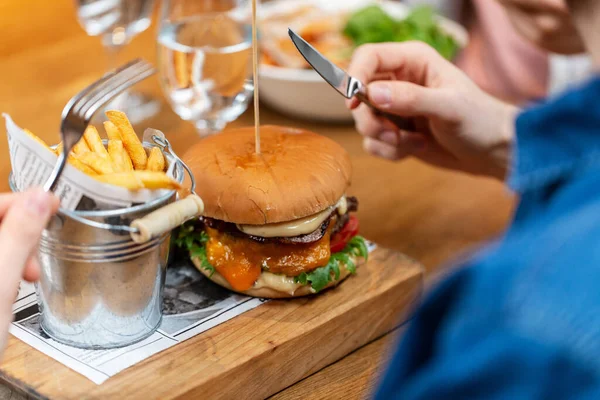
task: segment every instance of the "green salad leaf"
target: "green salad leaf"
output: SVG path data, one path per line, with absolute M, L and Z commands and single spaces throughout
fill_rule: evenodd
M 214 275 L 215 269 L 210 263 L 207 258 L 205 245 L 209 239 L 208 235 L 201 229 L 197 227 L 194 221 L 190 221 L 181 226 L 176 232 L 174 242 L 176 246 L 189 252 L 191 257 L 198 259 L 202 268 L 210 273 L 210 276 Z
M 368 43 L 393 42 L 400 42 L 416 40 L 427 43 L 439 52 L 445 58 L 452 59 L 457 52 L 459 47 L 455 40 L 438 26 L 435 11 L 431 7 L 425 6 L 415 7 L 404 20 L 396 20 L 391 17 L 379 5 L 372 5 L 357 11 L 349 18 L 343 31 L 346 36 L 350 38 L 355 46 L 359 46 Z
M 350 257 L 353 256 L 359 256 L 367 260 L 368 258 L 368 249 L 364 238 L 360 236 L 355 236 L 349 242 L 343 250 L 337 253 L 332 254 L 328 263 L 324 266 L 316 269 L 307 273 L 304 272 L 293 279 L 302 285 L 310 283 L 314 291 L 318 292 L 322 290 L 331 282 L 340 279 L 340 268 L 342 263 L 351 274 L 356 274 L 356 266 Z
M 343 32 L 347 36 L 352 39 L 355 45 L 358 46 L 367 43 L 372 43 L 392 41 L 397 30 L 397 22 L 393 19 L 378 6 L 369 6 L 353 14 L 348 20 Z

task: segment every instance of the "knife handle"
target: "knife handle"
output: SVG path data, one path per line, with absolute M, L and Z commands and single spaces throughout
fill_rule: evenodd
M 402 117 L 397 115 L 382 111 L 373 105 L 369 100 L 365 93 L 359 92 L 355 95 L 360 101 L 369 107 L 376 115 L 387 119 L 395 125 L 401 130 L 412 132 L 416 133 L 417 131 L 415 123 L 413 119 L 409 118 Z

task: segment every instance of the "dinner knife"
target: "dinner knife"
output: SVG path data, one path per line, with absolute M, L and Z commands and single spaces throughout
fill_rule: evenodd
M 311 66 L 326 82 L 347 99 L 354 97 L 369 107 L 378 115 L 387 119 L 396 125 L 399 129 L 407 131 L 417 131 L 413 120 L 379 110 L 378 108 L 369 101 L 366 85 L 357 79 L 349 75 L 345 71 L 334 64 L 296 33 L 292 29 L 288 28 L 288 34 L 299 52 Z

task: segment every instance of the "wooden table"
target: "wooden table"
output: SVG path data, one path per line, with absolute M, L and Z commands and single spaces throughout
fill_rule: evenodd
M 362 234 L 383 246 L 400 251 L 421 262 L 430 273 L 465 250 L 498 234 L 506 224 L 512 208 L 512 198 L 501 184 L 494 181 L 436 169 L 413 160 L 393 163 L 373 158 L 362 151 L 360 138 L 351 125 L 334 125 L 292 120 L 262 107 L 262 123 L 300 126 L 329 136 L 343 145 L 351 155 L 354 167 L 352 191 L 361 201 L 359 214 Z M 18 124 L 33 131 L 50 143 L 56 142 L 61 110 L 69 97 L 100 76 L 108 65 L 98 38 L 87 37 L 75 20 L 74 9 L 71 0 L 30 0 L 26 2 L 1 2 L 0 7 L 0 28 L 4 38 L 0 43 L 0 111 L 9 113 Z M 389 334 L 275 395 L 273 399 L 319 399 L 327 392 L 331 397 L 349 399 L 364 397 L 371 388 L 394 335 Z M 181 152 L 198 138 L 191 124 L 181 121 L 163 100 L 163 108 L 159 116 L 143 124 L 165 131 L 177 150 Z M 151 61 L 155 60 L 155 23 L 151 29 L 137 37 L 121 56 L 123 61 L 140 55 Z M 0 139 L 0 192 L 8 190 L 7 178 L 10 168 L 6 139 Z M 153 78 L 139 85 L 141 91 L 163 98 L 157 79 Z M 253 116 L 249 111 L 231 126 L 251 125 Z M 0 385 L 0 399 L 9 398 L 11 390 Z

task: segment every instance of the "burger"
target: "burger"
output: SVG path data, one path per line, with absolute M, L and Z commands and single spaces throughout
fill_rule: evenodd
M 355 273 L 359 260 L 367 258 L 368 251 L 364 239 L 358 235 L 359 222 L 351 213 L 357 210 L 358 202 L 354 197 L 346 196 L 351 176 L 351 164 L 348 153 L 338 144 L 330 139 L 308 131 L 276 126 L 264 126 L 260 128 L 261 152 L 256 154 L 254 127 L 231 130 L 202 140 L 187 151 L 182 159 L 191 170 L 196 182 L 196 193 L 203 199 L 205 207 L 203 216 L 182 226 L 176 234 L 175 244 L 189 252 L 196 267 L 211 280 L 228 289 L 251 296 L 267 298 L 297 297 L 317 293 L 340 282 L 348 276 Z

